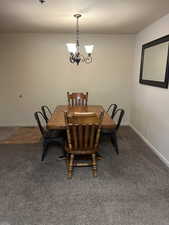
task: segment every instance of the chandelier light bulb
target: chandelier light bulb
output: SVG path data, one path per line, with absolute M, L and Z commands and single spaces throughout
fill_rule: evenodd
M 94 45 L 85 45 L 84 47 L 87 54 L 92 54 L 94 47 Z
M 77 49 L 76 44 L 74 43 L 67 43 L 66 45 L 69 52 L 75 54 Z

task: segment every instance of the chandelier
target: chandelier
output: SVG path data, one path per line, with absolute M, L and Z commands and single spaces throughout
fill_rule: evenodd
M 81 54 L 80 53 L 79 33 L 79 19 L 81 16 L 81 14 L 75 14 L 74 16 L 76 19 L 77 20 L 76 25 L 76 43 L 67 43 L 67 48 L 70 54 L 69 61 L 74 64 L 75 62 L 78 66 L 80 62 L 84 62 L 88 64 L 92 62 L 92 56 L 91 56 L 94 46 L 95 45 L 85 45 L 84 47 L 87 54 L 87 56 L 85 57 Z

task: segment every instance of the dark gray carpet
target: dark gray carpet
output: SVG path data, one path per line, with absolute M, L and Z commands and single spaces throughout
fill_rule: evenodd
M 0 225 L 6 224 L 17 225 L 115 225 L 169 225 L 169 171 L 163 164 L 141 140 L 130 128 L 125 127 L 120 130 L 119 137 L 120 155 L 117 156 L 108 140 L 104 139 L 101 148 L 101 153 L 104 157 L 104 160 L 98 161 L 98 176 L 93 179 L 91 168 L 75 168 L 72 180 L 67 179 L 65 162 L 56 160 L 56 156 L 60 154 L 60 150 L 55 148 L 51 148 L 45 163 L 40 163 L 41 149 L 41 145 L 0 145 Z

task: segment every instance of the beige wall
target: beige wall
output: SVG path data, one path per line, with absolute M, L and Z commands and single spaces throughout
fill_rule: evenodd
M 1 80 L 0 85 L 0 103 L 1 107 L 0 112 L 0 126 L 33 125 L 34 123 L 33 113 L 40 108 L 41 105 L 46 104 L 53 108 L 57 105 L 66 103 L 66 91 L 89 91 L 89 104 L 101 104 L 106 107 L 111 103 L 116 103 L 127 111 L 124 122 L 128 123 L 130 116 L 130 88 L 133 63 L 135 35 L 81 35 L 81 46 L 85 43 L 93 43 L 95 46 L 93 57 L 93 63 L 89 65 L 82 64 L 78 66 L 73 65 L 68 62 L 68 54 L 64 43 L 73 41 L 75 35 L 63 34 L 0 34 L 0 76 Z M 24 97 L 19 98 L 20 94 Z
M 133 92 L 132 97 L 133 95 L 131 110 L 131 123 L 142 136 L 156 149 L 163 160 L 168 160 L 169 165 L 169 89 L 166 89 L 144 85 L 139 84 L 139 79 L 141 56 L 141 52 L 142 44 L 149 42 L 153 40 L 169 34 L 169 14 L 162 18 L 155 23 L 148 27 L 137 35 L 137 38 L 135 52 L 134 71 L 133 82 L 133 86 L 132 88 Z

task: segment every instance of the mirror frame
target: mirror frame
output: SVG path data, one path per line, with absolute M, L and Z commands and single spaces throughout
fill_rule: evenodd
M 149 48 L 154 46 L 165 42 L 169 42 L 169 35 L 162 37 L 158 39 L 152 41 L 143 45 L 142 46 L 141 61 L 140 70 L 140 74 L 139 83 L 153 86 L 164 88 L 168 88 L 169 74 L 169 44 L 168 47 L 168 52 L 166 66 L 166 71 L 164 75 L 164 81 L 150 80 L 143 79 L 143 73 L 144 59 L 144 55 L 145 49 Z

